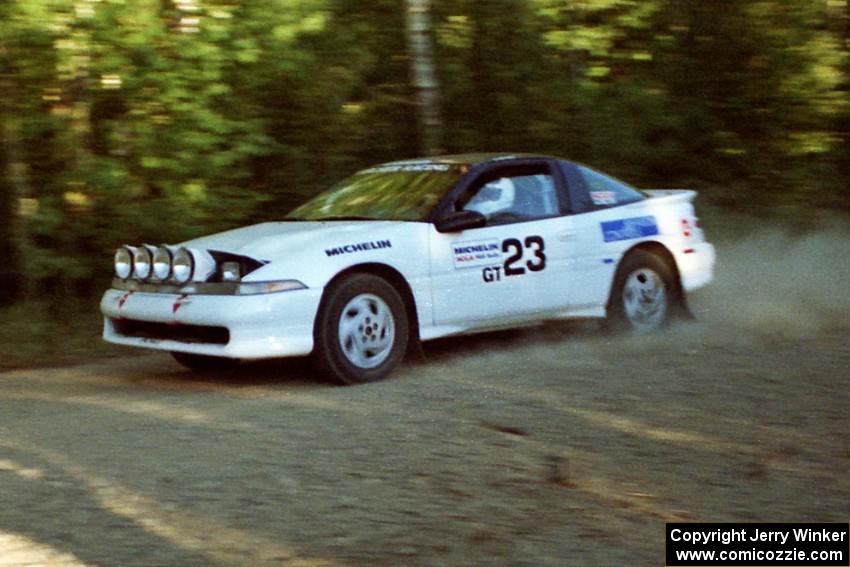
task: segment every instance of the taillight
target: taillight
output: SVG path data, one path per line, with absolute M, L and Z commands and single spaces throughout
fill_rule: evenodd
M 684 218 L 681 221 L 682 233 L 685 238 L 690 238 L 692 235 L 692 229 L 690 221 Z

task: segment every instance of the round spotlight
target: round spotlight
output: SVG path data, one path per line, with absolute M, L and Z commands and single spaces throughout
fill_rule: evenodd
M 189 282 L 192 278 L 195 264 L 193 255 L 187 248 L 180 248 L 174 255 L 172 265 L 172 269 L 173 277 L 178 283 L 183 284 Z
M 148 246 L 144 245 L 137 248 L 136 249 L 133 256 L 133 260 L 135 275 L 139 280 L 146 280 L 151 276 L 152 270 L 152 253 Z
M 122 246 L 116 250 L 114 257 L 115 275 L 119 278 L 123 280 L 129 279 L 133 272 L 133 253 L 130 247 Z
M 170 277 L 172 272 L 172 255 L 170 250 L 165 246 L 159 246 L 156 250 L 153 256 L 153 275 L 157 280 L 164 281 Z

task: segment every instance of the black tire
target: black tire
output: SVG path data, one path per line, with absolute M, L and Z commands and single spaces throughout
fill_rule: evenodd
M 637 250 L 628 254 L 621 263 L 615 276 L 607 308 L 606 328 L 613 331 L 651 332 L 666 326 L 681 309 L 682 303 L 678 283 L 670 266 L 663 259 L 647 251 Z
M 212 374 L 226 372 L 233 370 L 236 366 L 238 361 L 234 359 L 221 357 L 193 354 L 181 352 L 171 352 L 172 357 L 183 366 L 197 374 Z
M 395 288 L 383 278 L 369 274 L 354 274 L 339 281 L 327 290 L 319 310 L 314 330 L 314 348 L 312 356 L 315 368 L 326 377 L 341 384 L 351 384 L 371 382 L 383 379 L 400 363 L 407 349 L 409 332 L 409 324 L 403 299 Z

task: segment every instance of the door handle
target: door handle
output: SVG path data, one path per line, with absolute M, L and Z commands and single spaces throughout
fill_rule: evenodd
M 556 236 L 557 236 L 558 240 L 562 241 L 566 241 L 575 238 L 578 234 L 577 230 L 573 229 L 563 230 L 558 232 Z

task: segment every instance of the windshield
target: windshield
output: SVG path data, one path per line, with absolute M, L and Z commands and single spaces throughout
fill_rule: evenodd
M 290 212 L 286 217 L 305 220 L 361 219 L 423 221 L 443 195 L 455 184 L 466 171 L 466 166 L 434 163 L 417 163 L 413 164 L 393 164 L 381 166 L 362 171 L 342 181 Z

